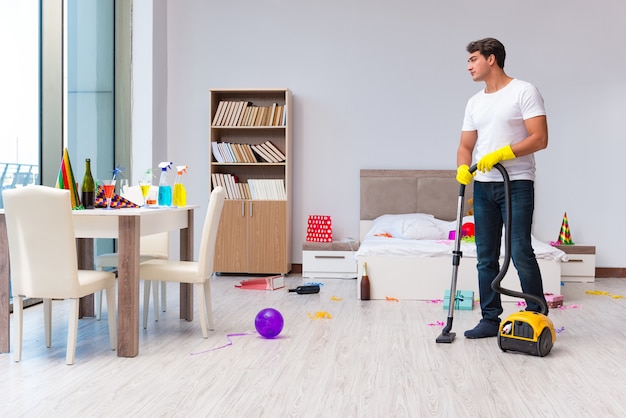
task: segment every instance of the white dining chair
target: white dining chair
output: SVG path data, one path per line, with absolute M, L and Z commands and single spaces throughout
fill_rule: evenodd
M 141 264 L 139 277 L 144 280 L 185 283 L 193 284 L 197 298 L 202 334 L 204 338 L 208 338 L 207 322 L 210 329 L 214 330 L 214 323 L 211 304 L 211 296 L 210 279 L 213 273 L 214 257 L 218 228 L 226 194 L 223 187 L 217 186 L 211 193 L 203 228 L 199 252 L 198 261 L 151 260 Z
M 106 290 L 110 348 L 115 351 L 116 340 L 115 274 L 108 272 L 78 269 L 76 242 L 70 199 L 70 191 L 37 185 L 31 185 L 26 187 L 2 191 L 3 195 L 9 251 L 14 312 L 14 360 L 19 363 L 22 353 L 23 323 L 23 308 L 24 298 L 42 298 L 44 303 L 45 341 L 47 348 L 51 347 L 51 323 L 52 301 L 60 299 L 69 301 L 69 317 L 66 356 L 66 362 L 69 366 L 74 362 L 77 340 L 80 298 L 102 290 Z
M 140 263 L 153 259 L 169 259 L 169 232 L 162 233 L 144 236 L 140 237 Z M 117 252 L 98 255 L 95 260 L 95 270 L 117 269 L 119 261 Z M 132 202 L 139 204 L 143 204 L 143 198 L 139 186 L 128 186 L 122 192 L 122 196 Z M 151 285 L 151 281 L 144 281 L 144 294 L 143 327 L 147 329 L 148 310 Z M 159 321 L 159 286 L 155 286 L 151 288 L 154 302 L 154 315 L 155 321 Z M 95 300 L 96 318 L 100 321 L 102 302 L 102 292 L 95 293 Z M 160 305 L 162 311 L 166 312 L 166 282 L 161 282 L 160 291 L 161 296 Z

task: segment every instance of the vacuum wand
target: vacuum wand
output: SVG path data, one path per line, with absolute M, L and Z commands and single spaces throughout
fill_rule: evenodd
M 464 205 L 465 185 L 461 184 L 457 204 L 457 220 L 454 249 L 452 253 L 452 263 L 453 267 L 452 272 L 451 286 L 449 296 L 448 313 L 447 322 L 443 329 L 441 334 L 437 337 L 436 342 L 439 343 L 452 343 L 457 333 L 451 332 L 453 323 L 454 309 L 457 282 L 458 270 L 462 256 L 462 251 L 460 250 L 462 233 L 462 224 Z

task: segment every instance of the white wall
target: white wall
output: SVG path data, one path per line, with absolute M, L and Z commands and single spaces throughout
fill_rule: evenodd
M 550 136 L 549 148 L 537 154 L 535 235 L 546 241 L 557 240 L 563 214 L 567 212 L 574 242 L 596 244 L 598 267 L 626 267 L 621 223 L 625 205 L 622 164 L 626 147 L 623 119 L 626 114 L 626 47 L 625 3 L 609 0 L 590 2 L 584 0 L 505 2 L 499 0 L 430 2 L 402 0 L 375 1 L 337 0 L 304 1 L 188 0 L 167 2 L 167 88 L 167 124 L 168 150 L 175 164 L 186 164 L 190 167 L 186 182 L 190 203 L 206 205 L 209 191 L 208 92 L 211 88 L 289 87 L 294 96 L 294 212 L 293 263 L 300 263 L 307 214 L 327 214 L 333 217 L 335 239 L 358 236 L 360 168 L 425 169 L 454 169 L 462 116 L 466 100 L 483 86 L 473 82 L 466 70 L 466 43 L 489 35 L 499 38 L 507 48 L 507 74 L 535 83 L 543 93 L 547 107 Z

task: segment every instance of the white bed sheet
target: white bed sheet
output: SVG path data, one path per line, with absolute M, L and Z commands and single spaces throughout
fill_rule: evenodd
M 368 256 L 392 255 L 401 256 L 414 256 L 433 257 L 452 253 L 455 244 L 455 240 L 412 240 L 400 238 L 392 238 L 369 235 L 362 240 L 358 251 L 354 254 L 357 261 L 359 257 Z M 532 236 L 532 245 L 537 258 L 564 261 L 568 261 L 567 254 L 561 250 L 537 239 Z M 463 257 L 476 257 L 476 244 L 462 241 L 461 246 Z M 504 243 L 501 244 L 502 252 L 504 251 Z

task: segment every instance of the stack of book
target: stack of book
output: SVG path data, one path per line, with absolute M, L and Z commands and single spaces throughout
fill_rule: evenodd
M 261 200 L 286 200 L 286 193 L 283 179 L 249 179 L 248 182 L 239 182 L 237 177 L 231 174 L 219 173 L 211 173 L 213 187 L 221 186 L 226 190 L 226 199 Z
M 254 200 L 286 200 L 285 188 L 283 179 L 249 179 L 248 181 L 251 197 Z
M 269 141 L 260 144 L 236 144 L 224 142 L 212 142 L 212 149 L 213 155 L 216 161 L 222 163 L 244 163 L 269 162 L 273 163 L 286 161 L 286 155 Z
M 286 106 L 274 103 L 270 106 L 256 106 L 248 101 L 220 101 L 217 108 L 212 122 L 212 126 L 285 126 L 286 118 Z
M 222 142 L 212 142 L 212 150 L 214 157 L 217 162 L 236 163 L 254 163 L 259 161 L 249 144 L 237 144 Z

